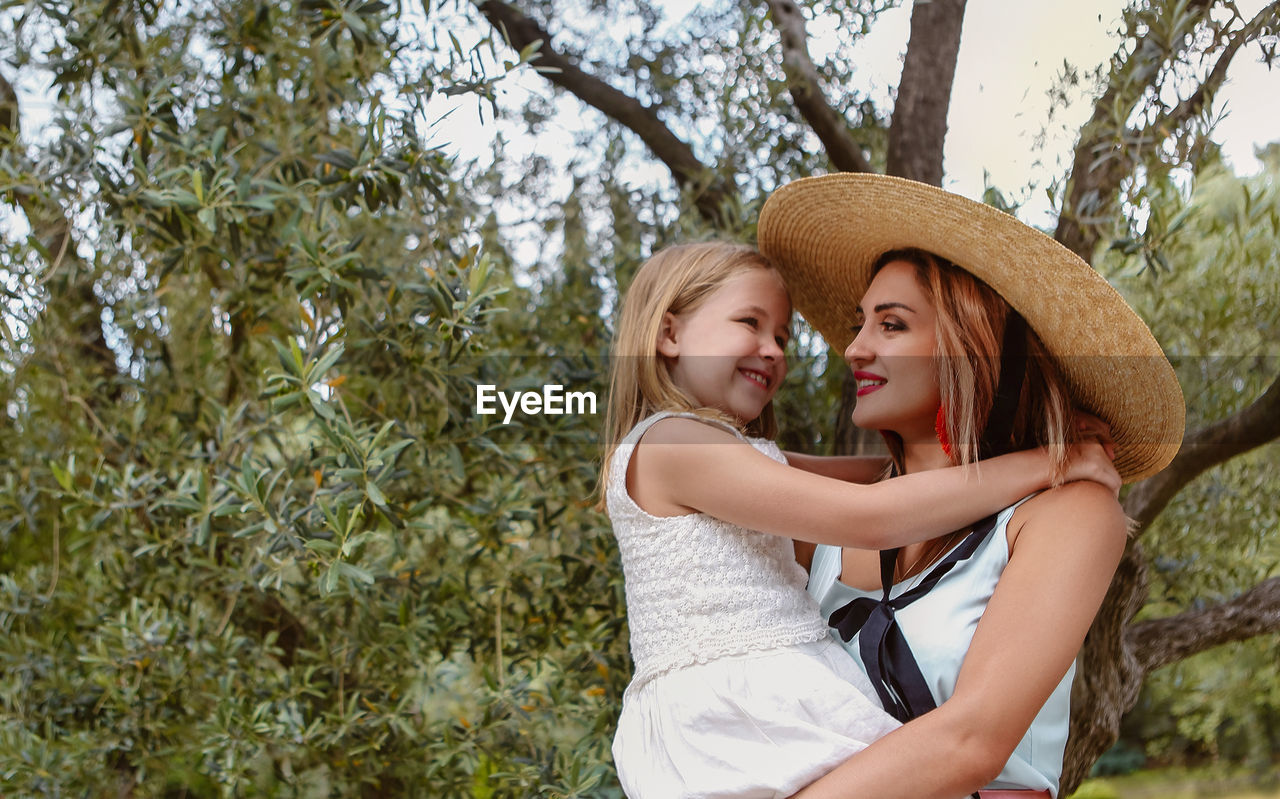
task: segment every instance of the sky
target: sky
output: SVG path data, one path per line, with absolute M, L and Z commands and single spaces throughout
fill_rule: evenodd
M 1042 132 L 1049 110 L 1049 93 L 1066 60 L 1083 73 L 1104 64 L 1116 48 L 1122 0 L 968 0 L 954 85 L 944 163 L 944 187 L 979 200 L 988 181 L 1024 206 L 1018 213 L 1029 224 L 1051 225 L 1050 204 L 1044 192 L 1051 180 L 1063 172 L 1078 130 L 1091 112 L 1091 98 L 1081 91 L 1078 101 L 1058 111 L 1054 128 Z M 1271 97 L 1280 94 L 1280 73 L 1267 73 L 1254 47 L 1237 54 L 1217 103 L 1225 115 L 1214 134 L 1237 173 L 1252 174 L 1260 167 L 1253 149 L 1280 137 L 1280 116 Z M 909 34 L 911 2 L 883 13 L 859 47 L 866 55 L 855 78 L 856 88 L 869 92 L 881 107 L 890 108 Z M 465 99 L 443 98 L 435 107 L 441 114 L 456 108 L 437 128 L 438 141 L 466 162 L 491 159 L 493 137 L 501 125 L 477 125 L 477 113 Z M 526 95 L 550 96 L 547 82 L 526 69 L 526 73 L 503 83 L 506 104 L 515 107 Z M 543 143 L 516 135 L 508 139 L 508 155 L 537 151 L 547 154 L 573 133 L 571 127 L 553 128 Z M 823 50 L 823 20 L 810 22 L 811 50 L 816 60 Z M 689 7 L 687 0 L 669 0 L 670 23 L 675 27 Z M 654 164 L 650 173 L 636 173 L 635 180 L 671 180 L 664 167 Z M 1266 0 L 1240 0 L 1239 7 L 1248 19 L 1264 5 Z M 571 119 L 584 117 L 570 99 L 557 100 Z M 1036 138 L 1046 132 L 1045 144 L 1037 150 Z
M 993 184 L 1011 191 L 1030 180 L 1047 180 L 1054 167 L 1052 161 L 1036 167 L 1032 143 L 1050 108 L 1047 92 L 1066 59 L 1084 70 L 1107 62 L 1117 46 L 1114 35 L 1124 3 L 1114 0 L 969 0 L 950 114 L 944 164 L 947 188 L 977 198 L 983 191 L 983 169 L 989 171 Z M 1222 145 L 1229 164 L 1240 174 L 1253 174 L 1262 166 L 1254 154 L 1255 148 L 1280 138 L 1280 118 L 1273 99 L 1280 91 L 1280 72 L 1268 73 L 1255 47 L 1238 52 L 1232 63 L 1227 83 L 1215 102 L 1225 114 L 1213 138 Z M 1062 112 L 1063 129 L 1043 154 L 1048 159 L 1067 157 L 1075 143 L 1073 136 L 1093 110 L 1086 97 Z M 1246 20 L 1262 8 L 1266 0 L 1246 0 L 1238 4 Z M 1048 207 L 1042 191 L 1026 209 L 1040 215 Z M 903 47 L 906 39 L 905 27 L 891 44 Z
M 1066 60 L 1084 72 L 1103 64 L 1114 51 L 1122 0 L 968 0 L 953 92 L 945 154 L 945 188 L 978 199 L 986 186 L 983 176 L 1013 199 L 1025 203 L 1019 214 L 1025 221 L 1043 226 L 1052 223 L 1044 190 L 1051 179 L 1062 172 L 1078 130 L 1092 109 L 1087 95 L 1059 112 L 1042 148 L 1035 147 L 1049 109 L 1048 92 Z M 1233 168 L 1240 174 L 1255 173 L 1259 166 L 1254 148 L 1280 138 L 1280 116 L 1273 98 L 1280 94 L 1280 72 L 1271 73 L 1260 63 L 1256 46 L 1237 54 L 1217 103 L 1223 117 L 1214 135 Z M 536 151 L 566 158 L 563 142 L 572 135 L 571 129 L 553 126 L 540 141 L 519 132 L 519 124 L 495 124 L 489 116 L 483 125 L 473 97 L 439 97 L 429 108 L 440 117 L 433 140 L 465 162 L 491 162 L 495 136 L 506 127 L 508 156 Z M 909 33 L 910 1 L 883 13 L 859 47 L 864 53 L 854 88 L 869 92 L 881 107 L 890 107 Z M 38 138 L 52 109 L 46 77 L 29 70 L 15 77 L 23 112 L 24 138 Z M 551 96 L 550 85 L 531 70 L 524 69 L 501 84 L 506 107 L 515 108 L 529 95 Z M 593 112 L 583 115 L 575 101 L 562 96 L 554 101 L 565 111 L 563 125 L 599 124 Z M 671 182 L 664 167 L 651 163 L 634 174 L 636 181 Z M 824 39 L 823 19 L 810 22 L 811 48 L 816 59 L 821 55 Z M 666 0 L 673 28 L 691 7 L 689 0 Z M 1242 13 L 1251 18 L 1267 0 L 1237 0 Z M 8 216 L 0 210 L 0 228 Z

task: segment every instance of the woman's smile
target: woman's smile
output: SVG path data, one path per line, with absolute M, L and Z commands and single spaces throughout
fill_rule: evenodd
M 882 387 L 886 382 L 884 378 L 878 375 L 859 370 L 854 372 L 854 377 L 857 383 L 857 390 L 856 395 L 860 397 L 870 393 Z
M 879 270 L 869 286 L 859 308 L 861 323 L 856 328 L 857 334 L 845 353 L 857 384 L 853 421 L 860 428 L 897 432 L 907 442 L 918 440 L 935 441 L 934 426 L 940 399 L 936 358 L 935 309 L 917 277 L 915 266 L 905 261 L 892 261 Z

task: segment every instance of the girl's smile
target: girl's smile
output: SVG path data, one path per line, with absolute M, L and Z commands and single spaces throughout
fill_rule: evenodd
M 724 411 L 744 423 L 757 418 L 774 395 L 786 374 L 785 348 L 790 336 L 790 300 L 780 279 L 773 271 L 754 267 L 728 280 L 690 312 L 664 315 L 657 351 L 667 359 L 673 381 L 700 405 Z

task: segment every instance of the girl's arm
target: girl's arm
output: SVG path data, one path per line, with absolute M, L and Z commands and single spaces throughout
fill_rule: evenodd
M 687 418 L 663 419 L 645 432 L 628 465 L 627 488 L 639 507 L 654 515 L 669 516 L 699 511 L 747 528 L 806 541 L 869 549 L 888 549 L 953 531 L 1050 485 L 1050 463 L 1045 452 L 1034 450 L 1009 454 L 967 467 L 954 467 L 904 476 L 871 485 L 849 484 L 780 464 L 718 426 Z M 1118 476 L 1098 443 L 1076 445 L 1067 479 L 1090 479 L 1120 485 Z
M 889 461 L 886 456 L 820 456 L 784 451 L 789 465 L 811 473 L 847 482 L 867 484 L 876 482 L 884 473 Z M 812 541 L 793 540 L 796 561 L 808 572 L 810 569 L 816 546 Z
M 867 483 L 877 482 L 883 475 L 889 463 L 887 455 L 820 456 L 788 451 L 783 451 L 789 465 L 816 474 L 848 482 Z M 1114 460 L 1114 444 L 1111 438 L 1110 427 L 1104 421 L 1082 410 L 1075 410 L 1075 422 L 1081 438 L 1095 438 L 1101 443 L 1108 457 Z
M 953 799 L 969 795 L 995 778 L 1072 662 L 1104 597 L 1124 549 L 1127 523 L 1118 503 L 1107 489 L 1085 481 L 1057 487 L 1028 501 L 1014 513 L 1012 555 L 978 627 L 959 674 L 954 695 L 939 707 L 886 736 L 795 795 L 793 799 L 849 799 L 872 796 L 894 799 Z
M 818 456 L 786 451 L 784 454 L 790 466 L 812 473 L 848 482 L 869 483 L 877 481 L 884 472 L 889 461 L 887 456 Z

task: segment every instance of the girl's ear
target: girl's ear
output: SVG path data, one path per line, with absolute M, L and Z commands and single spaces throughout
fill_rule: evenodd
M 659 354 L 671 358 L 679 357 L 679 346 L 677 342 L 677 336 L 680 325 L 680 319 L 669 311 L 663 314 L 662 323 L 659 332 L 657 344 L 657 350 Z

